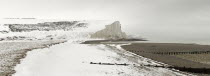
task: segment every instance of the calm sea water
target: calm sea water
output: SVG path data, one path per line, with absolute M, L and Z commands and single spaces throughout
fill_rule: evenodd
M 129 26 L 124 26 L 126 27 L 122 29 L 124 30 L 130 34 L 140 35 L 140 36 L 149 40 L 151 41 L 149 42 L 156 42 L 173 43 L 190 43 L 205 44 L 210 45 L 210 24 L 209 26 L 207 25 L 131 25 Z

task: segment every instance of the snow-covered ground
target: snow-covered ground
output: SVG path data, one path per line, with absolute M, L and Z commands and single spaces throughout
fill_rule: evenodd
M 172 71 L 164 68 L 158 68 L 142 66 L 136 66 L 128 65 L 130 66 L 112 65 L 104 65 L 90 64 L 90 62 L 100 63 L 117 63 L 121 64 L 123 63 L 140 65 L 139 64 L 147 65 L 148 64 L 155 65 L 153 64 L 159 64 L 151 60 L 141 57 L 136 57 L 126 53 L 121 49 L 116 49 L 120 47 L 116 45 L 109 45 L 117 48 L 115 48 L 115 49 L 110 47 L 103 44 L 98 45 L 94 45 L 80 44 L 81 42 L 89 39 L 88 36 L 87 32 L 76 31 L 72 31 L 67 33 L 66 34 L 69 38 L 68 42 L 57 45 L 51 46 L 53 47 L 43 49 L 39 49 L 28 52 L 26 58 L 22 60 L 21 64 L 20 64 L 15 67 L 16 73 L 12 76 L 146 76 L 171 76 L 184 75 L 177 72 Z
M 69 40 L 68 42 L 58 45 L 53 46 L 49 48 L 42 49 L 38 49 L 27 53 L 27 57 L 26 58 L 22 60 L 21 64 L 17 65 L 15 69 L 16 73 L 12 76 L 146 76 L 172 76 L 183 75 L 176 72 L 174 72 L 170 70 L 162 68 L 155 68 L 142 66 L 142 67 L 131 66 L 111 65 L 102 65 L 90 64 L 90 62 L 114 63 L 121 63 L 136 64 L 136 62 L 132 62 L 132 61 L 123 57 L 118 53 L 114 51 L 114 49 L 109 48 L 102 44 L 98 45 L 94 45 L 80 44 L 74 40 Z M 138 62 L 142 62 L 142 64 L 156 64 L 158 63 L 154 63 L 149 60 L 143 58 Z
M 53 40 L 57 40 L 64 39 L 69 41 L 58 45 L 54 45 L 48 48 L 40 49 L 36 49 L 32 51 L 28 52 L 26 58 L 22 59 L 20 64 L 18 64 L 15 68 L 16 73 L 12 75 L 15 76 L 175 76 L 179 75 L 183 76 L 183 74 L 176 72 L 170 70 L 165 68 L 159 68 L 142 66 L 138 66 L 138 65 L 142 64 L 145 65 L 149 64 L 154 65 L 162 65 L 158 63 L 149 59 L 138 56 L 128 53 L 124 50 L 120 49 L 119 45 L 107 45 L 109 46 L 102 44 L 97 45 L 83 44 L 79 44 L 82 42 L 86 40 L 90 40 L 89 38 L 89 34 L 97 31 L 104 28 L 105 26 L 106 25 L 112 23 L 112 21 L 88 21 L 88 28 L 83 28 L 75 29 L 72 31 L 47 31 L 49 32 L 43 31 L 21 32 L 10 32 L 6 34 L 2 34 L 1 33 L 0 38 L 18 36 L 22 36 L 32 38 L 32 40 L 40 40 L 38 39 L 44 40 L 53 38 Z M 131 65 L 127 66 L 117 65 L 104 65 L 90 64 L 90 62 L 100 63 L 117 63 L 121 64 L 125 63 L 130 64 L 136 64 L 137 66 Z

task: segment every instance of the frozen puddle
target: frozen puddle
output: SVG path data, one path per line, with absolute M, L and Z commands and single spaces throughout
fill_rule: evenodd
M 127 66 L 113 65 L 100 65 L 90 64 L 90 62 L 94 62 L 113 63 L 135 63 L 131 61 L 130 61 L 124 57 L 122 57 L 112 50 L 104 45 L 94 45 L 80 44 L 72 41 L 68 41 L 68 42 L 50 47 L 51 48 L 39 49 L 28 52 L 26 58 L 22 60 L 20 64 L 15 67 L 16 73 L 12 76 L 173 76 L 182 75 L 182 74 L 175 72 L 162 68 L 142 67 Z M 145 60 L 142 64 L 147 63 Z

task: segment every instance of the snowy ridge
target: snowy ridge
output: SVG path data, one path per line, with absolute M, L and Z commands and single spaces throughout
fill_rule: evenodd
M 79 21 L 59 21 L 57 22 L 48 22 L 33 24 L 5 24 L 5 26 L 8 26 L 10 30 L 10 31 L 15 32 L 28 32 L 37 30 L 40 31 L 48 31 L 63 30 L 67 30 L 65 31 L 72 30 L 74 28 L 78 28 L 87 27 L 87 25 L 86 27 L 87 23 L 82 23 Z
M 42 40 L 47 39 L 49 40 L 50 38 L 57 39 L 70 39 L 67 37 L 71 37 L 71 33 L 73 33 L 70 31 L 74 31 L 74 34 L 85 33 L 86 33 L 87 37 L 91 37 L 89 36 L 92 32 L 93 33 L 99 30 L 104 28 L 104 25 L 111 23 L 113 21 L 80 21 L 75 24 L 71 26 L 76 28 L 72 28 L 72 29 L 68 31 L 62 30 L 46 31 L 38 31 L 38 30 L 27 32 L 15 32 L 1 33 L 0 31 L 0 41 L 5 40 L 3 41 L 7 40 L 5 41 L 12 40 Z M 80 24 L 84 24 L 82 23 L 88 23 L 84 25 L 86 25 L 89 27 L 78 28 L 74 27 L 77 25 L 80 26 Z M 10 28 L 6 28 L 7 30 Z M 23 23 L 21 22 L 20 22 L 18 23 Z M 2 24 L 1 26 L 3 26 Z

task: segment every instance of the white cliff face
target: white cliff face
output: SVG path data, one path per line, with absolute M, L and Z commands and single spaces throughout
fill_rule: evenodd
M 115 21 L 115 22 L 109 25 L 106 25 L 105 29 L 103 29 L 99 31 L 98 31 L 90 36 L 92 37 L 90 38 L 95 38 L 110 39 L 126 39 L 127 37 L 127 36 L 123 31 L 122 33 L 121 26 L 121 25 L 119 21 Z

